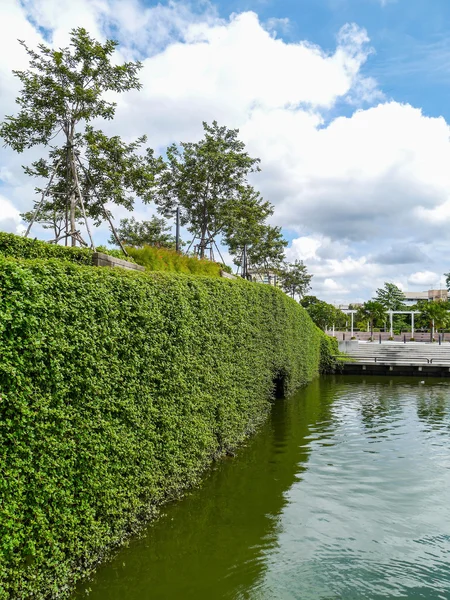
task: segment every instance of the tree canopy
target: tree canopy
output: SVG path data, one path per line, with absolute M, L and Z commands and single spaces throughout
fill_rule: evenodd
M 167 158 L 161 166 L 157 176 L 157 184 L 153 191 L 153 199 L 164 217 L 173 217 L 179 205 L 181 222 L 195 238 L 199 238 L 198 249 L 199 256 L 203 257 L 219 235 L 224 235 L 230 244 L 236 229 L 234 243 L 237 248 L 242 236 L 243 229 L 238 220 L 243 219 L 250 227 L 249 235 L 253 236 L 259 220 L 264 220 L 271 209 L 248 184 L 247 178 L 250 173 L 260 170 L 258 158 L 253 158 L 246 152 L 244 143 L 238 138 L 239 130 L 221 126 L 215 121 L 210 125 L 203 123 L 204 138 L 197 142 L 183 142 L 169 146 L 166 153 Z
M 376 290 L 376 294 L 374 300 L 378 302 L 383 305 L 386 310 L 402 310 L 404 307 L 405 296 L 398 286 L 392 283 L 386 282 L 383 287 Z
M 308 273 L 306 265 L 303 264 L 304 261 L 296 260 L 292 263 L 287 263 L 282 271 L 280 275 L 281 285 L 284 291 L 289 294 L 294 298 L 297 294 L 301 299 L 311 288 L 311 279 L 314 276 Z
M 306 309 L 314 323 L 321 329 L 324 330 L 328 327 L 334 325 L 337 327 L 344 327 L 348 317 L 343 312 L 327 302 L 319 300 L 316 296 L 309 296 L 305 296 L 300 300 L 300 304 Z
M 420 326 L 426 326 L 433 330 L 434 328 L 439 329 L 444 329 L 450 325 L 450 320 L 449 303 L 444 301 L 430 301 L 422 300 L 417 303 L 417 308 L 421 313 L 416 320 L 416 323 Z
M 366 320 L 370 322 L 371 337 L 373 337 L 373 330 L 375 321 L 382 321 L 385 317 L 386 309 L 384 305 L 380 302 L 375 300 L 370 300 L 366 302 L 358 309 L 357 318 L 361 320 Z
M 175 248 L 175 237 L 170 233 L 171 227 L 167 223 L 165 219 L 154 216 L 148 221 L 137 221 L 134 217 L 122 219 L 120 225 L 117 229 L 117 233 L 121 242 L 126 246 L 131 246 L 137 248 L 141 248 L 146 245 L 158 247 Z M 115 245 L 118 243 L 115 237 L 111 236 L 109 243 Z
M 49 147 L 48 156 L 36 161 L 24 170 L 30 175 L 49 180 L 46 186 L 36 188 L 42 199 L 35 204 L 33 212 L 25 215 L 30 222 L 34 219 L 48 221 L 49 214 L 55 216 L 74 246 L 77 241 L 84 242 L 75 225 L 83 218 L 93 245 L 87 218 L 91 216 L 96 224 L 107 218 L 112 227 L 111 213 L 106 210 L 105 203 L 110 202 L 132 208 L 135 194 L 146 197 L 153 180 L 153 172 L 157 163 L 150 150 L 143 156 L 136 152 L 146 140 L 145 136 L 127 145 L 117 136 L 109 137 L 89 124 L 94 120 L 103 119 L 110 120 L 114 117 L 116 104 L 106 99 L 107 92 L 124 92 L 142 87 L 137 76 L 141 65 L 138 61 L 113 64 L 112 56 L 118 43 L 109 39 L 103 44 L 90 37 L 84 27 L 71 30 L 69 47 L 55 50 L 41 43 L 35 51 L 21 41 L 29 57 L 29 70 L 13 72 L 23 86 L 17 101 L 20 109 L 16 116 L 9 115 L 0 126 L 0 135 L 6 144 L 19 153 L 38 145 Z

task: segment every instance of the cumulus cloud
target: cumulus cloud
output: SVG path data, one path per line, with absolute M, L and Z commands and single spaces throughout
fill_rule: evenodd
M 441 284 L 442 274 L 431 271 L 419 271 L 411 274 L 408 278 L 408 283 L 413 286 L 420 286 L 426 289 L 430 289 L 439 286 L 440 282 Z
M 21 233 L 23 230 L 23 224 L 21 221 L 20 214 L 19 212 L 8 199 L 0 195 L 0 230 L 9 232 L 14 233 Z
M 397 265 L 421 263 L 425 262 L 430 259 L 418 246 L 408 244 L 400 243 L 394 245 L 386 251 L 381 252 L 373 257 L 373 261 L 381 264 L 390 265 Z
M 168 143 L 198 139 L 202 134 L 201 122 L 215 120 L 230 127 L 238 127 L 251 155 L 261 157 L 263 172 L 252 179 L 263 195 L 275 205 L 274 221 L 294 237 L 287 257 L 304 259 L 313 275 L 314 290 L 329 299 L 367 297 L 386 280 L 397 280 L 402 286 L 415 285 L 417 273 L 447 271 L 448 266 L 430 262 L 439 239 L 441 257 L 449 253 L 443 237 L 450 218 L 450 156 L 449 127 L 443 118 L 430 118 L 415 107 L 385 100 L 375 80 L 364 75 L 364 66 L 373 52 L 366 30 L 355 24 L 346 24 L 337 32 L 335 49 L 328 52 L 306 40 L 288 43 L 274 34 L 290 24 L 283 18 L 262 23 L 255 12 L 243 12 L 220 19 L 212 3 L 169 2 L 148 8 L 135 0 L 81 0 L 76 3 L 61 3 L 54 0 L 4 0 L 0 5 L 0 118 L 14 111 L 14 98 L 20 88 L 10 69 L 27 67 L 27 58 L 14 39 L 23 37 L 32 47 L 44 39 L 56 46 L 67 44 L 69 29 L 83 24 L 96 38 L 118 37 L 121 43 L 118 59 L 142 59 L 142 91 L 118 97 L 117 119 L 103 125 L 107 131 L 130 138 L 147 132 L 151 146 L 162 152 Z M 0 193 L 17 212 L 31 208 L 34 184 L 22 176 L 21 165 L 39 156 L 39 149 L 25 157 L 0 149 Z M 341 102 L 354 107 L 350 116 L 334 116 Z M 154 209 L 139 207 L 140 214 L 149 214 Z M 9 228 L 17 222 L 13 215 Z

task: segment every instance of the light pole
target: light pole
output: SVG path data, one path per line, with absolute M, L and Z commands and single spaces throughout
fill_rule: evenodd
M 247 257 L 247 246 L 245 243 L 243 247 L 242 264 L 242 278 L 247 279 L 248 279 Z
M 181 207 L 177 206 L 176 211 L 176 252 L 178 253 L 180 250 L 180 208 Z

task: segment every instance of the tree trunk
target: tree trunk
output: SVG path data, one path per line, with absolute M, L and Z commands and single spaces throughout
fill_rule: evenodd
M 206 241 L 207 227 L 205 223 L 203 223 L 201 229 L 201 237 L 199 247 L 200 253 L 200 257 L 202 260 L 205 256 L 206 245 Z

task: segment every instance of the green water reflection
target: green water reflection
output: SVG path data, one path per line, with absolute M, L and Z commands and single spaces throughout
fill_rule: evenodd
M 316 380 L 291 399 L 275 402 L 270 420 L 236 457 L 217 464 L 201 486 L 180 502 L 165 508 L 163 517 L 147 529 L 145 536 L 119 552 L 114 560 L 99 569 L 93 579 L 80 586 L 76 599 L 86 597 L 83 590 L 90 587 L 89 600 L 205 599 L 310 600 L 319 599 L 450 598 L 450 442 L 450 384 L 444 381 L 345 377 L 332 377 Z

